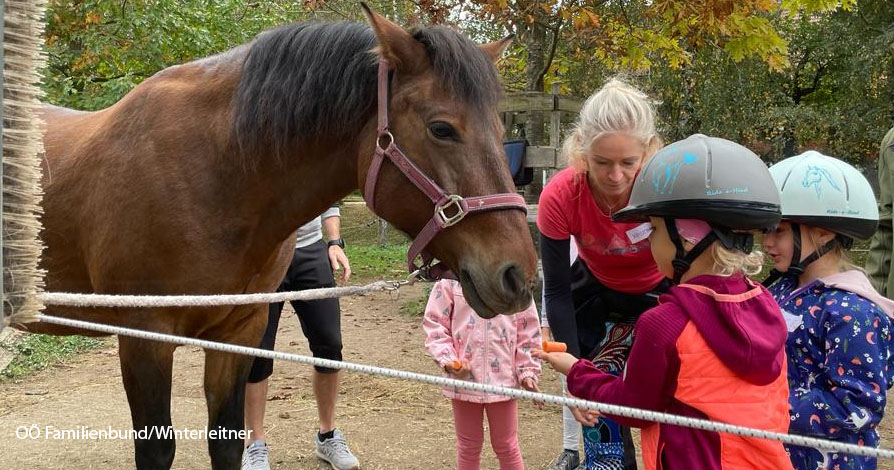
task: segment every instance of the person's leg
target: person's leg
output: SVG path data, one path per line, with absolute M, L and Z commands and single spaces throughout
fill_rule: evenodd
M 563 425 L 563 449 L 577 453 L 579 448 L 580 426 L 567 406 L 562 407 Z M 566 376 L 560 374 L 560 379 L 562 386 L 563 395 L 568 396 Z
M 573 293 L 582 357 L 591 360 L 597 368 L 606 372 L 617 374 L 622 370 L 632 341 L 633 324 L 626 321 L 631 316 L 629 304 L 619 308 L 615 297 L 618 293 L 602 285 L 588 270 L 585 266 L 580 265 L 573 273 Z M 635 455 L 626 455 L 624 438 L 619 425 L 610 419 L 600 417 L 595 427 L 582 427 L 585 468 L 589 470 L 628 470 L 636 468 Z M 641 311 L 632 316 L 634 320 Z
M 489 426 L 489 431 L 492 447 L 498 459 L 501 470 L 524 470 L 524 464 L 518 442 L 517 432 L 518 424 L 516 400 L 508 400 L 485 405 Z
M 584 469 L 589 470 L 625 470 L 629 463 L 625 461 L 624 447 L 620 426 L 612 420 L 600 416 L 594 427 L 582 427 L 584 454 Z M 636 466 L 635 458 L 632 465 Z
M 483 424 L 484 405 L 475 403 L 456 400 L 452 400 L 454 422 L 457 439 L 457 470 L 480 470 L 480 457 L 484 439 Z
M 269 470 L 269 461 L 264 424 L 264 419 L 267 401 L 268 381 L 273 369 L 273 360 L 265 358 L 255 358 L 253 362 L 245 388 L 244 407 L 244 425 L 247 432 L 245 443 L 246 448 L 243 452 L 242 470 Z M 268 323 L 259 348 L 267 350 L 274 350 L 277 329 L 283 306 L 282 302 L 268 305 Z
M 247 432 L 246 445 L 254 441 L 265 441 L 264 418 L 269 377 L 272 373 L 274 360 L 265 358 L 254 358 L 246 386 L 245 397 L 245 428 Z M 266 350 L 274 350 L 279 319 L 284 303 L 269 304 L 268 313 L 268 323 L 259 348 Z
M 579 450 L 579 442 L 581 427 L 576 420 L 568 407 L 562 406 L 562 413 L 563 435 L 563 449 L 552 465 L 547 470 L 575 470 L 579 467 L 581 459 L 581 453 Z M 568 397 L 566 378 L 563 374 L 559 374 L 563 395 Z
M 313 390 L 316 401 L 319 420 L 319 434 L 326 434 L 332 432 L 335 428 L 335 409 L 336 399 L 338 395 L 340 376 L 339 372 L 324 373 L 314 370 L 312 373 L 312 380 Z
M 671 285 L 670 280 L 664 279 L 649 292 L 641 295 L 635 295 L 617 292 L 606 288 L 602 294 L 602 296 L 609 311 L 621 317 L 627 323 L 621 322 L 609 327 L 603 351 L 617 350 L 620 354 L 606 362 L 602 369 L 618 374 L 622 371 L 632 344 L 633 326 L 640 315 L 647 310 L 658 305 L 657 296 L 667 290 Z M 636 447 L 630 429 L 620 425 L 618 429 L 623 447 L 623 456 L 624 470 L 636 470 Z
M 315 436 L 316 454 L 338 469 L 346 469 L 359 468 L 359 462 L 347 446 L 344 436 L 336 427 L 335 411 L 338 394 L 340 374 L 338 370 L 315 366 L 312 379 L 319 420 L 319 429 Z M 311 351 L 314 357 L 342 361 L 342 347 L 340 323 L 340 309 L 338 299 L 330 298 L 311 301 L 297 301 L 292 303 Z M 334 286 L 327 246 L 321 240 L 311 245 L 296 250 L 296 259 L 300 260 L 300 268 L 292 279 L 293 289 L 299 290 Z
M 332 298 L 310 301 L 294 301 L 292 305 L 299 319 L 303 333 L 308 340 L 309 346 L 314 357 L 341 361 L 342 357 L 342 346 L 340 324 L 340 308 L 338 299 Z M 325 243 L 319 241 L 311 245 L 296 250 L 296 257 L 301 264 L 292 281 L 293 289 L 300 290 L 335 286 L 332 275 Z M 340 374 L 337 369 L 315 367 L 312 378 L 313 387 L 318 410 L 320 433 L 331 433 L 335 428 L 335 408 L 339 387 Z
M 266 406 L 266 399 L 268 388 L 268 379 L 266 378 L 259 382 L 246 384 L 245 399 L 245 428 L 247 432 L 246 439 L 246 446 L 255 441 L 262 441 L 266 442 L 266 436 L 264 426 L 264 418 Z

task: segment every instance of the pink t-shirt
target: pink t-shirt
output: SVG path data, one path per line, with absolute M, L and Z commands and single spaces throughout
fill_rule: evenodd
M 649 291 L 665 277 L 659 272 L 651 254 L 648 238 L 632 244 L 627 235 L 628 231 L 637 227 L 641 223 L 615 223 L 600 210 L 590 193 L 585 174 L 578 176 L 574 168 L 566 168 L 555 175 L 543 190 L 539 200 L 537 223 L 540 232 L 551 239 L 564 240 L 574 235 L 580 257 L 595 277 L 608 288 L 624 293 L 639 294 Z

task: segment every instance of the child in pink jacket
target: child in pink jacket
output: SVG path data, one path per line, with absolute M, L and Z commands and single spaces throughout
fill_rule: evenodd
M 479 317 L 467 303 L 459 283 L 452 280 L 440 280 L 433 288 L 425 310 L 423 328 L 426 334 L 425 346 L 438 365 L 451 377 L 494 386 L 519 387 L 538 392 L 537 383 L 541 370 L 539 361 L 530 355 L 531 348 L 539 348 L 541 337 L 538 318 L 533 300 L 529 309 L 510 315 L 499 315 L 489 320 Z M 444 395 L 452 400 L 455 427 L 457 436 L 458 470 L 479 470 L 483 440 L 483 413 L 487 412 L 491 443 L 499 461 L 501 470 L 523 470 L 524 466 L 517 439 L 517 401 L 508 397 L 450 387 L 443 390 Z

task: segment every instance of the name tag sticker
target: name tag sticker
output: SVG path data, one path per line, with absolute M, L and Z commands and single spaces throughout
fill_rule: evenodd
M 646 222 L 635 227 L 627 231 L 626 234 L 629 240 L 632 244 L 636 244 L 648 238 L 654 229 L 650 222 Z
M 783 316 L 785 320 L 788 332 L 792 332 L 796 330 L 800 326 L 803 324 L 803 318 L 799 315 L 795 315 L 791 313 L 786 310 L 782 310 Z

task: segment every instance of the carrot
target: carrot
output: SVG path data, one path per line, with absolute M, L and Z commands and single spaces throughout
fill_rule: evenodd
M 456 360 L 451 362 L 450 367 L 454 370 L 458 371 L 462 369 L 463 365 L 464 364 L 460 361 Z
M 547 353 L 556 352 L 567 352 L 567 347 L 565 343 L 544 340 L 542 343 L 542 350 Z

